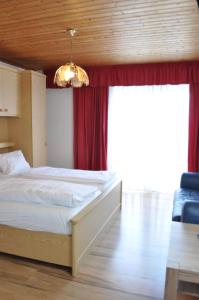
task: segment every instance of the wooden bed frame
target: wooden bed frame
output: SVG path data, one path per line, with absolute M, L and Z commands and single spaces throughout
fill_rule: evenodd
M 72 268 L 72 275 L 75 276 L 78 272 L 79 263 L 81 259 L 101 231 L 121 205 L 122 191 L 122 184 L 121 180 L 117 180 L 112 184 L 100 195 L 79 212 L 76 216 L 71 219 L 72 231 L 71 235 L 58 234 L 46 232 L 39 232 L 23 229 L 18 229 L 10 226 L 0 225 L 0 252 L 2 252 L 15 255 L 47 262 L 70 267 Z

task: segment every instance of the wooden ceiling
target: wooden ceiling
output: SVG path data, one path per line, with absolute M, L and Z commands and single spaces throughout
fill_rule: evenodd
M 199 9 L 195 0 L 78 0 L 12 0 L 6 1 L 0 0 L 0 59 L 20 66 L 35 69 L 51 68 L 62 64 L 70 60 L 70 40 L 66 33 L 66 28 L 73 27 L 78 28 L 78 34 L 73 40 L 73 61 L 81 66 L 90 65 L 124 64 L 135 63 L 192 60 L 199 60 Z

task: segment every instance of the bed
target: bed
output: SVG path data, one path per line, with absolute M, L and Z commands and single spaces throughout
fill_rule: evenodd
M 75 276 L 78 272 L 80 261 L 86 253 L 91 245 L 95 240 L 98 235 L 121 205 L 122 182 L 119 178 L 115 178 L 108 186 L 104 188 L 103 192 L 85 206 L 76 214 L 70 219 L 71 227 L 71 234 L 69 235 L 43 231 L 39 231 L 17 228 L 7 225 L 0 225 L 0 251 L 6 253 L 47 262 L 64 266 L 71 267 L 72 275 Z

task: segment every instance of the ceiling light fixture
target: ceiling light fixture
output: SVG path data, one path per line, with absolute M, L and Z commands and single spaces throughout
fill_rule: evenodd
M 89 81 L 88 76 L 84 69 L 83 69 L 72 62 L 72 38 L 76 35 L 77 31 L 76 29 L 72 28 L 71 28 L 67 30 L 67 31 L 70 37 L 70 62 L 67 63 L 58 68 L 55 74 L 54 79 L 54 83 L 59 86 L 61 87 L 65 87 L 69 85 L 73 87 L 81 87 L 84 85 L 88 86 L 89 85 Z

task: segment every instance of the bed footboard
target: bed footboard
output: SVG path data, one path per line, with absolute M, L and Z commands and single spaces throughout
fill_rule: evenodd
M 98 235 L 109 221 L 116 211 L 120 208 L 121 204 L 122 192 L 122 181 L 117 181 L 107 189 L 107 191 L 101 195 L 71 220 L 72 226 L 72 273 L 74 277 L 77 274 L 79 265 L 81 258 L 85 255 L 87 251 Z

